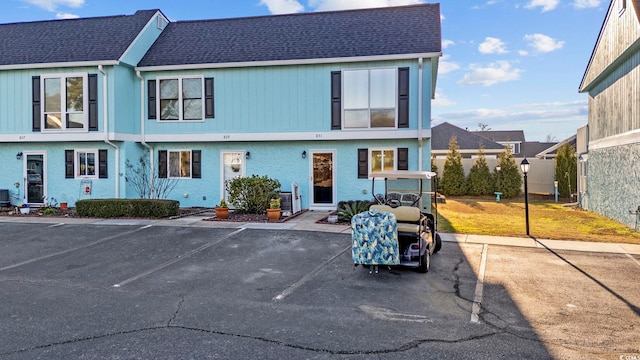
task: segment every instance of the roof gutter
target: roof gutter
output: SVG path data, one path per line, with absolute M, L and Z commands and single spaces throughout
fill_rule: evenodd
M 183 70 L 213 69 L 220 68 L 255 67 L 277 66 L 296 65 L 308 65 L 338 63 L 359 62 L 382 61 L 407 60 L 412 60 L 418 58 L 437 58 L 443 55 L 441 52 L 431 52 L 429 53 L 407 54 L 384 55 L 361 56 L 338 58 L 295 59 L 289 60 L 246 61 L 242 62 L 210 63 L 200 64 L 183 64 L 171 65 L 149 66 L 136 67 L 136 71 L 160 71 Z
M 109 140 L 108 117 L 108 86 L 107 81 L 108 79 L 107 74 L 104 70 L 101 63 L 98 67 L 99 72 L 103 75 L 103 110 L 104 142 L 111 146 L 115 149 L 115 192 L 114 197 L 119 199 L 119 173 L 120 151 L 119 147 L 113 143 Z
M 150 170 L 149 178 L 153 179 L 155 166 L 154 161 L 154 151 L 153 147 L 149 145 L 146 141 L 145 125 L 144 98 L 144 79 L 142 76 L 140 71 L 136 71 L 136 75 L 140 80 L 140 115 L 141 137 L 141 144 L 149 150 L 149 158 Z M 154 181 L 150 181 L 150 197 L 153 198 L 155 190 L 154 187 Z
M 68 62 L 42 63 L 17 64 L 5 65 L 0 65 L 0 70 L 11 70 L 34 69 L 64 68 L 73 67 L 85 67 L 104 66 L 119 65 L 119 61 L 115 60 L 110 60 L 108 61 L 90 61 Z

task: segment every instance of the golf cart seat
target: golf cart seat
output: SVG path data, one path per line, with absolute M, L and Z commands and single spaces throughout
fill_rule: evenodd
M 421 230 L 421 223 L 427 220 L 422 215 L 419 208 L 410 206 L 400 206 L 393 208 L 387 205 L 371 205 L 370 210 L 373 209 L 383 212 L 391 213 L 395 215 L 397 223 L 397 229 L 398 233 L 408 233 L 419 234 Z

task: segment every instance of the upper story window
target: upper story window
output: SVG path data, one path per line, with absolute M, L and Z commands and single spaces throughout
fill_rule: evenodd
M 383 68 L 379 69 L 344 70 L 342 73 L 343 89 L 343 129 L 392 128 L 397 127 L 396 112 L 398 95 L 397 90 L 397 68 Z
M 205 115 L 204 102 L 204 77 L 180 77 L 178 78 L 159 78 L 159 82 L 157 98 L 160 100 L 157 103 L 158 108 L 159 120 L 164 121 L 175 121 L 204 120 Z
M 88 118 L 87 114 L 88 102 L 88 87 L 87 74 L 70 74 L 68 75 L 48 75 L 42 76 L 41 97 L 43 99 L 42 114 L 42 129 L 47 130 L 87 130 L 88 126 Z

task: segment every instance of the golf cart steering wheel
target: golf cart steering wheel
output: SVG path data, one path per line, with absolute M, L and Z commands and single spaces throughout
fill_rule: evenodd
M 388 205 L 393 208 L 396 208 L 401 205 L 401 202 L 399 200 L 395 199 L 391 199 L 387 202 L 387 206 Z

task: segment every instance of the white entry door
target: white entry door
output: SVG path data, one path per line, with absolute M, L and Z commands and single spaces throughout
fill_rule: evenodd
M 221 183 L 220 196 L 226 200 L 228 200 L 228 195 L 225 184 L 229 180 L 239 177 L 245 177 L 245 151 L 223 151 L 221 154 Z

